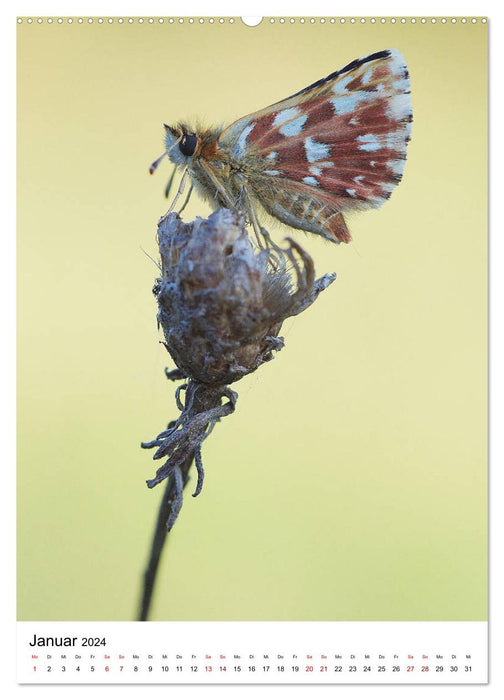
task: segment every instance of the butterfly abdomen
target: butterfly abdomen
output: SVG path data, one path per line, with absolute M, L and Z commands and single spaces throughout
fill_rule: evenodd
M 294 228 L 318 234 L 334 242 L 349 242 L 351 237 L 343 217 L 339 210 L 334 206 L 334 202 L 323 201 L 315 191 L 311 192 L 312 188 L 303 187 L 296 191 L 292 189 L 267 190 L 258 196 L 261 203 L 269 214 L 283 223 Z

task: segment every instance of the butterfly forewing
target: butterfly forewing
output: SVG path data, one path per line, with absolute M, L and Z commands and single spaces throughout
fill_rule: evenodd
M 398 50 L 385 50 L 355 61 L 349 65 L 280 102 L 237 121 L 222 133 L 219 141 L 235 159 L 261 164 L 259 168 L 252 167 L 248 175 L 249 188 L 269 212 L 289 225 L 322 234 L 331 239 L 350 240 L 340 212 L 381 206 L 401 179 L 411 127 L 410 82 L 404 59 Z

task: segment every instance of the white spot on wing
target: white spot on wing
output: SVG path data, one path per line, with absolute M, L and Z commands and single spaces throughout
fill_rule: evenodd
M 399 50 L 395 49 L 390 49 L 390 55 L 389 60 L 391 73 L 398 74 L 403 73 L 406 68 L 405 60 L 402 54 Z
M 334 108 L 336 114 L 339 115 L 351 113 L 362 103 L 370 100 L 373 93 L 369 93 L 365 91 L 356 91 L 352 92 L 348 92 L 343 96 L 334 98 L 330 100 Z
M 344 94 L 348 93 L 346 85 L 355 77 L 351 72 L 350 74 L 340 79 L 336 80 L 335 84 L 334 84 L 332 89 L 335 94 Z
M 285 123 L 286 122 L 290 121 L 300 114 L 301 110 L 297 107 L 292 107 L 281 111 L 276 114 L 273 124 L 276 127 Z
M 399 120 L 403 119 L 408 116 L 411 112 L 410 96 L 407 94 L 401 93 L 403 94 L 397 94 L 389 98 L 386 104 L 386 111 L 389 116 L 394 119 Z
M 324 159 L 328 156 L 330 152 L 330 148 L 327 144 L 321 143 L 314 141 L 311 137 L 307 137 L 304 142 L 305 149 L 307 161 L 313 163 Z
M 375 151 L 381 149 L 381 145 L 378 141 L 377 137 L 373 134 L 364 134 L 356 137 L 356 141 L 360 142 L 361 145 L 357 146 L 360 150 L 369 151 Z
M 410 83 L 409 79 L 400 77 L 393 81 L 393 86 L 394 90 L 398 93 L 410 93 Z
M 280 127 L 279 131 L 282 135 L 287 137 L 294 136 L 298 135 L 302 130 L 305 123 L 309 115 L 305 114 L 294 120 L 284 124 Z
M 406 142 L 411 133 L 411 123 L 402 123 L 397 130 L 381 137 L 381 141 L 382 145 L 389 149 L 394 149 L 405 153 Z
M 246 146 L 246 142 L 247 138 L 255 126 L 255 122 L 251 122 L 247 127 L 245 127 L 238 138 L 233 150 L 235 157 L 240 158 L 242 157 Z
M 373 73 L 372 69 L 368 69 L 364 74 L 361 79 L 361 83 L 364 84 L 366 84 L 370 82 Z
M 405 164 L 405 160 L 403 159 L 399 159 L 397 160 L 387 161 L 386 165 L 394 174 L 398 175 L 402 175 L 403 173 L 404 168 Z
M 279 173 L 279 171 L 277 170 L 266 170 L 265 173 L 271 175 L 278 175 Z
M 372 196 L 368 198 L 368 200 L 371 204 L 377 208 L 381 207 L 385 202 L 386 198 L 374 196 Z
M 347 188 L 346 191 L 350 196 L 354 197 L 356 194 L 356 190 Z
M 273 162 L 275 161 L 278 154 L 277 152 L 273 151 L 266 156 L 266 159 Z
M 311 185 L 318 186 L 319 183 L 318 182 L 314 177 L 308 176 L 306 177 L 304 177 L 303 180 L 304 182 Z

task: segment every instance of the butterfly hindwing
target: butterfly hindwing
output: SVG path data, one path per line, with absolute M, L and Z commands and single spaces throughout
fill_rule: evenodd
M 295 201 L 299 204 L 300 196 L 313 200 L 312 210 L 319 200 L 330 220 L 335 221 L 335 213 L 381 206 L 401 179 L 411 128 L 410 82 L 404 59 L 398 50 L 385 50 L 354 61 L 347 66 L 284 100 L 234 123 L 223 132 L 219 140 L 238 160 L 250 157 L 264 165 L 255 179 L 252 172 L 249 177 L 251 188 L 287 193 L 284 199 L 289 200 L 288 190 L 296 193 Z M 338 224 L 338 232 L 326 231 L 327 237 L 347 240 Z M 309 220 L 301 218 L 299 228 Z

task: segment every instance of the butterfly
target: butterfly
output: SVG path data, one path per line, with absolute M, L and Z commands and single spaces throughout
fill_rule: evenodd
M 165 152 L 150 167 L 151 174 L 165 155 L 185 172 L 171 212 L 189 177 L 194 188 L 215 207 L 224 206 L 244 212 L 257 233 L 260 229 L 256 212 L 258 205 L 274 218 L 291 227 L 320 235 L 335 243 L 348 242 L 351 238 L 344 216 L 348 212 L 380 207 L 390 196 L 403 175 L 407 144 L 410 139 L 412 116 L 409 73 L 402 55 L 397 49 L 380 51 L 356 60 L 283 100 L 235 121 L 224 129 L 193 128 L 183 123 L 165 127 Z

